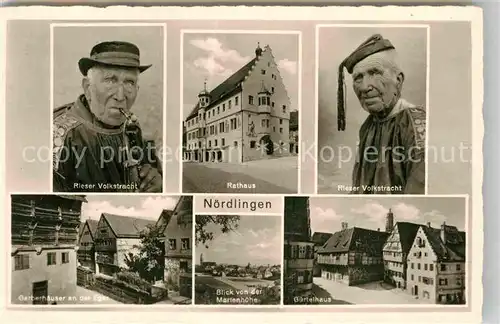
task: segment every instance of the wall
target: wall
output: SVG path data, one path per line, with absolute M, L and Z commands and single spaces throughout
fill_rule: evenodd
M 237 117 L 241 118 L 240 112 L 241 110 L 241 94 L 238 93 L 220 102 L 216 105 L 205 111 L 205 121 L 201 120 L 202 115 L 200 113 L 197 117 L 190 119 L 189 123 L 185 123 L 187 127 L 186 129 L 187 133 L 192 133 L 194 137 L 187 139 L 188 150 L 204 149 L 208 150 L 213 149 L 223 149 L 222 138 L 225 142 L 224 146 L 234 147 L 234 141 L 240 142 L 241 138 L 241 119 L 237 119 L 237 128 L 232 130 L 230 129 L 231 124 L 230 119 Z M 226 153 L 223 162 L 241 162 L 237 159 L 238 155 Z M 206 138 L 197 138 L 198 127 L 206 126 Z M 223 133 L 220 132 L 219 125 L 222 121 L 225 124 Z M 210 135 L 210 126 L 214 126 L 217 130 L 214 134 Z M 206 157 L 204 154 L 203 161 L 206 161 Z M 208 161 L 212 160 L 212 156 L 210 156 Z M 242 144 L 238 142 L 238 147 Z M 195 159 L 192 155 L 190 159 Z M 239 100 L 236 106 L 236 100 Z M 217 145 L 214 144 L 217 139 Z
M 66 296 L 66 303 L 69 297 L 76 296 L 76 278 L 77 258 L 75 250 L 71 248 L 66 249 L 51 249 L 43 250 L 39 256 L 34 251 L 26 252 L 19 252 L 19 255 L 29 254 L 29 269 L 15 271 L 15 266 L 14 257 L 12 257 L 12 279 L 11 302 L 14 304 L 32 304 L 32 301 L 23 301 L 19 300 L 20 295 L 27 297 L 32 296 L 33 283 L 48 280 L 48 296 Z M 56 265 L 47 266 L 47 252 L 56 252 Z M 62 256 L 62 252 L 69 252 L 69 262 L 64 264 L 61 263 Z M 56 303 L 61 304 L 65 303 L 64 300 Z
M 347 265 L 348 263 L 348 254 L 347 252 L 345 253 L 338 253 L 322 254 L 318 254 L 318 264 L 322 264 L 343 265 Z
M 407 257 L 407 273 L 406 277 L 407 283 L 406 288 L 408 292 L 413 295 L 417 295 L 419 299 L 425 300 L 430 303 L 435 303 L 436 297 L 436 276 L 437 258 L 431 247 L 425 234 L 420 227 Z M 417 243 L 419 237 L 422 242 L 422 246 L 419 247 Z M 426 282 L 427 278 L 431 280 L 427 281 Z M 415 289 L 417 290 L 415 294 Z
M 463 296 L 465 289 L 465 263 L 449 262 L 451 263 L 442 263 L 437 265 L 436 278 L 436 298 L 439 302 L 439 295 L 446 294 L 450 294 L 461 293 Z M 446 270 L 441 270 L 441 265 L 445 265 Z M 444 281 L 446 278 L 446 282 Z
M 289 127 L 290 111 L 297 108 L 291 106 L 289 96 L 283 82 L 270 48 L 266 48 L 258 60 L 247 78 L 243 83 L 242 104 L 243 110 L 252 112 L 249 119 L 248 114 L 244 114 L 243 119 L 243 125 L 248 125 L 249 120 L 253 120 L 257 137 L 250 137 L 245 135 L 245 147 L 243 159 L 245 161 L 266 158 L 258 150 L 248 150 L 251 141 L 259 142 L 263 135 L 270 135 L 272 141 L 277 144 L 281 142 L 285 143 L 289 143 Z M 258 111 L 258 93 L 262 87 L 262 80 L 266 88 L 271 92 L 274 87 L 274 91 L 270 97 L 270 102 L 275 104 L 273 108 L 271 104 L 271 113 L 257 115 Z M 263 128 L 261 123 L 262 119 L 270 119 L 269 128 Z M 288 150 L 279 154 L 276 148 L 274 155 L 285 155 Z M 253 96 L 253 105 L 249 101 L 249 96 Z M 283 112 L 282 106 L 286 107 L 285 112 Z M 265 70 L 265 74 L 262 74 L 261 70 Z M 279 132 L 282 127 L 282 133 Z M 279 123 L 281 118 L 282 124 Z

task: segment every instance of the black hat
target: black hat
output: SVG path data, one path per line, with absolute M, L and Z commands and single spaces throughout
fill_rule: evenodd
M 85 77 L 89 69 L 96 65 L 113 66 L 129 68 L 137 68 L 141 73 L 153 65 L 140 65 L 140 52 L 138 47 L 131 43 L 120 41 L 109 41 L 107 42 L 103 42 L 96 45 L 91 50 L 89 58 L 81 58 L 78 63 L 81 72 Z
M 338 120 L 338 131 L 344 131 L 346 122 L 345 113 L 345 99 L 344 66 L 351 75 L 355 65 L 370 55 L 395 48 L 389 40 L 385 39 L 379 34 L 375 34 L 370 37 L 357 48 L 340 64 L 338 72 L 338 94 L 337 98 Z

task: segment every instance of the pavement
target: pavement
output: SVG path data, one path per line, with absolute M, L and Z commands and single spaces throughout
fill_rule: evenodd
M 398 289 L 381 282 L 374 282 L 356 286 L 346 286 L 348 285 L 321 278 L 314 278 L 313 293 L 316 293 L 321 290 L 326 291 L 334 300 L 341 301 L 345 303 L 356 304 L 428 304 L 423 300 L 416 299 L 405 291 Z
M 298 179 L 298 156 L 285 157 L 247 162 L 243 163 L 207 163 L 183 162 L 183 192 L 188 193 L 275 193 L 280 194 L 293 193 L 297 193 Z M 254 186 L 256 188 L 232 188 L 228 187 L 228 183 L 234 184 L 239 183 Z

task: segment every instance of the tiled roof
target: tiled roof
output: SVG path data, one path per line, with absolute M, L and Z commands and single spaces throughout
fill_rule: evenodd
M 465 232 L 461 232 L 454 226 L 445 225 L 444 228 L 445 232 L 446 242 L 443 242 L 441 238 L 441 229 L 434 228 L 426 226 L 421 226 L 429 242 L 439 261 L 465 261 L 465 251 L 466 247 L 465 243 Z
M 397 222 L 395 228 L 397 225 L 402 249 L 403 254 L 404 253 L 408 253 L 412 246 L 419 228 L 422 225 L 406 222 Z
M 55 195 L 65 199 L 74 200 L 85 202 L 87 202 L 86 197 L 85 195 Z
M 352 251 L 367 252 L 376 255 L 382 253 L 382 249 L 389 234 L 389 233 L 354 227 L 335 232 L 323 246 L 318 249 L 318 253 L 338 253 Z
M 333 234 L 332 233 L 320 232 L 315 232 L 312 236 L 312 240 L 315 244 L 320 246 L 324 245 Z
M 241 90 L 241 82 L 243 82 L 245 78 L 251 70 L 255 63 L 257 59 L 255 58 L 249 62 L 228 78 L 211 91 L 210 92 L 211 103 L 208 107 L 212 107 L 225 98 L 238 91 Z M 186 119 L 187 120 L 197 116 L 200 108 L 198 103 L 192 111 Z
M 133 217 L 125 216 L 103 213 L 102 215 L 107 221 L 110 226 L 117 237 L 139 237 L 141 232 L 149 225 L 153 225 L 156 223 L 155 221 L 142 218 Z
M 89 229 L 91 233 L 92 237 L 94 237 L 97 230 L 98 221 L 96 220 L 91 219 L 87 219 L 86 221 L 89 227 Z

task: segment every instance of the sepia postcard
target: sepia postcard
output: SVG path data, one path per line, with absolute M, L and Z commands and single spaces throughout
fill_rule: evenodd
M 53 322 L 65 311 L 85 311 L 89 321 L 112 321 L 118 311 L 129 321 L 141 322 L 167 319 L 174 322 L 242 321 L 303 323 L 360 322 L 420 322 L 477 323 L 481 321 L 483 248 L 482 153 L 483 52 L 482 10 L 474 7 L 302 7 L 254 6 L 170 7 L 31 7 L 1 8 L 1 38 L 5 40 L 1 69 L 0 93 L 5 140 L 2 150 L 5 156 L 4 225 L 6 303 L 8 317 L 37 320 L 43 310 L 44 320 Z

